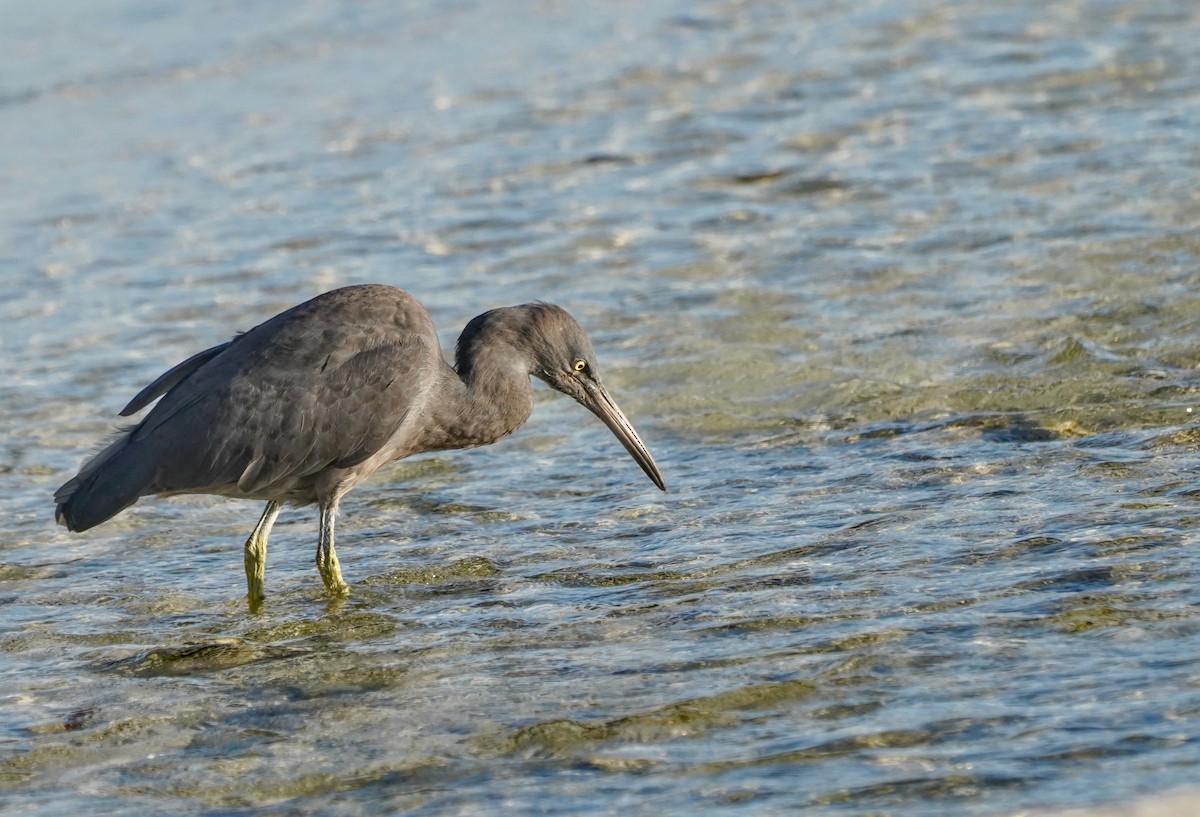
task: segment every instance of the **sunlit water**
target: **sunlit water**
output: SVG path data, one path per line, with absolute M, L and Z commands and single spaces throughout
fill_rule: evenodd
M 0 807 L 13 814 L 691 814 L 998 815 L 1145 804 L 1165 791 L 1176 814 L 1198 806 L 1186 787 L 1200 782 L 1200 502 L 1195 368 L 1200 359 L 1200 7 L 1189 0 L 714 3 L 329 3 L 179 4 L 118 1 L 0 5 L 0 388 L 7 427 L 0 459 Z M 483 309 L 540 298 L 567 306 L 592 334 L 607 381 L 654 451 L 671 491 L 660 495 L 599 423 L 567 399 L 547 394 L 520 433 L 488 449 L 412 459 L 384 471 L 344 500 L 338 548 L 352 596 L 329 605 L 312 562 L 317 533 L 312 510 L 286 512 L 272 539 L 264 611 L 247 613 L 240 547 L 261 508 L 208 498 L 144 502 L 84 536 L 54 526 L 51 494 L 110 431 L 124 402 L 168 366 L 321 291 L 362 280 L 397 284 L 424 300 L 450 348 L 460 326 Z

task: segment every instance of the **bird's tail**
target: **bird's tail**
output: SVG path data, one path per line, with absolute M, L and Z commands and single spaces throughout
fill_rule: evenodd
M 102 523 L 136 502 L 139 498 L 147 493 L 154 474 L 153 458 L 145 456 L 134 442 L 130 431 L 125 431 L 114 441 L 85 464 L 77 476 L 68 481 L 55 492 L 57 522 L 75 532 L 84 531 Z

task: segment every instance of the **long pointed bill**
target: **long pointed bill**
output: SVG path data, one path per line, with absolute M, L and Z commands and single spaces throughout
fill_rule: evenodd
M 588 399 L 580 402 L 601 419 L 648 476 L 660 490 L 666 491 L 664 480 L 652 456 L 632 425 L 600 382 L 580 379 Z

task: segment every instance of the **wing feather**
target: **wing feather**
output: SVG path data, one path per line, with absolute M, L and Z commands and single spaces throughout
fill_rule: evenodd
M 261 497 L 291 495 L 314 482 L 314 476 L 329 468 L 352 468 L 387 447 L 410 413 L 421 410 L 438 377 L 438 366 L 445 367 L 433 326 L 417 301 L 401 291 L 385 287 L 358 287 L 332 292 L 284 313 L 238 337 L 225 355 L 226 344 L 195 356 L 155 381 L 166 393 L 132 434 L 153 447 L 158 466 L 153 492 L 211 492 Z M 153 399 L 150 387 L 133 402 Z
M 228 348 L 235 340 L 227 342 L 195 354 L 158 377 L 140 392 L 119 412 L 119 416 L 129 416 L 139 411 L 160 396 L 164 394 L 210 360 Z

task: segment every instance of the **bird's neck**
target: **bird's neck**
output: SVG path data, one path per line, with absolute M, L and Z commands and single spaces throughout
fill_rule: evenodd
M 447 372 L 447 390 L 452 398 L 441 402 L 445 409 L 431 426 L 437 430 L 429 443 L 431 448 L 469 448 L 489 444 L 515 431 L 527 421 L 533 410 L 534 396 L 527 366 L 518 358 L 500 349 L 483 350 L 470 367 L 460 367 L 461 371 Z

